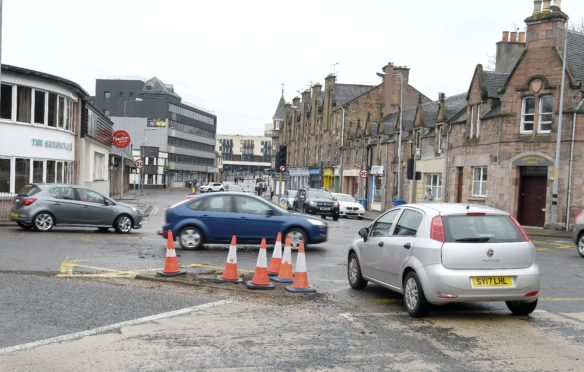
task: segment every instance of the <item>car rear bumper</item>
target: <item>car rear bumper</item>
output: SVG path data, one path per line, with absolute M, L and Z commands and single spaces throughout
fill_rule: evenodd
M 456 270 L 448 269 L 440 264 L 426 266 L 418 272 L 427 299 L 430 303 L 439 304 L 454 302 L 499 301 L 533 301 L 538 298 L 540 287 L 540 279 L 539 266 L 535 264 L 527 268 L 495 270 Z M 512 277 L 512 285 L 508 287 L 474 287 L 472 283 L 472 277 Z

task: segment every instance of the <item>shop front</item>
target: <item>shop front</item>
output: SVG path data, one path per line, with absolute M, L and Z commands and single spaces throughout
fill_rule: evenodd
M 300 188 L 309 186 L 309 176 L 310 176 L 308 168 L 289 168 L 288 170 L 290 177 L 290 184 L 289 189 L 296 190 Z
M 370 174 L 370 178 L 369 182 L 370 188 L 368 195 L 368 200 L 371 210 L 376 211 L 382 211 L 384 207 L 385 202 L 384 197 L 385 193 L 384 186 L 384 166 L 380 165 L 375 165 L 371 167 Z
M 314 167 L 310 167 L 308 168 L 309 174 L 309 187 L 314 188 L 318 188 L 322 187 L 322 184 L 321 169 L 318 165 Z
M 330 191 L 334 191 L 335 182 L 333 168 L 331 167 L 325 167 L 323 170 L 323 187 L 328 190 Z
M 342 184 L 342 193 L 344 193 L 357 197 L 359 186 L 359 168 L 354 168 L 352 169 L 346 169 L 342 171 L 342 175 L 343 179 Z

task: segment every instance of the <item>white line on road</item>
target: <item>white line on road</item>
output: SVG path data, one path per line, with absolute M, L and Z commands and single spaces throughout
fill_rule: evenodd
M 24 350 L 46 345 L 56 343 L 74 340 L 89 336 L 112 331 L 124 327 L 142 324 L 161 319 L 187 314 L 193 312 L 207 309 L 213 307 L 228 304 L 232 302 L 227 300 L 213 302 L 168 312 L 145 317 L 122 322 L 95 328 L 88 330 L 59 336 L 24 344 L 16 345 L 0 349 L 0 355 L 7 354 L 16 351 Z

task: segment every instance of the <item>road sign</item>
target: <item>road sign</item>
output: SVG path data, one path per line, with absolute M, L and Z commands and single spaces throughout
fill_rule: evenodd
M 144 160 L 142 159 L 138 159 L 134 161 L 135 167 L 136 165 L 136 168 L 140 169 L 140 170 L 144 168 Z
M 282 172 L 282 173 L 286 171 L 286 167 L 283 165 L 282 164 L 279 168 L 280 172 Z
M 366 169 L 361 169 L 359 173 L 360 178 L 367 178 L 369 174 L 368 170 Z
M 113 133 L 112 138 L 112 144 L 116 147 L 120 148 L 124 148 L 128 146 L 129 145 L 131 141 L 130 136 L 126 131 L 122 130 L 118 130 Z

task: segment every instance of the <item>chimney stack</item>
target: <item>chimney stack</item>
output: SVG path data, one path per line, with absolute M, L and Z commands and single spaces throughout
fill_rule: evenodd
M 540 14 L 541 12 L 541 10 L 542 0 L 534 0 L 534 9 L 533 16 L 536 16 Z
M 502 41 L 498 42 L 497 45 L 496 62 L 495 71 L 501 73 L 510 73 L 518 59 L 525 49 L 525 41 L 526 37 L 525 32 L 507 31 L 503 31 Z
M 543 14 L 549 14 L 550 12 L 551 0 L 543 0 L 543 8 L 542 10 Z

